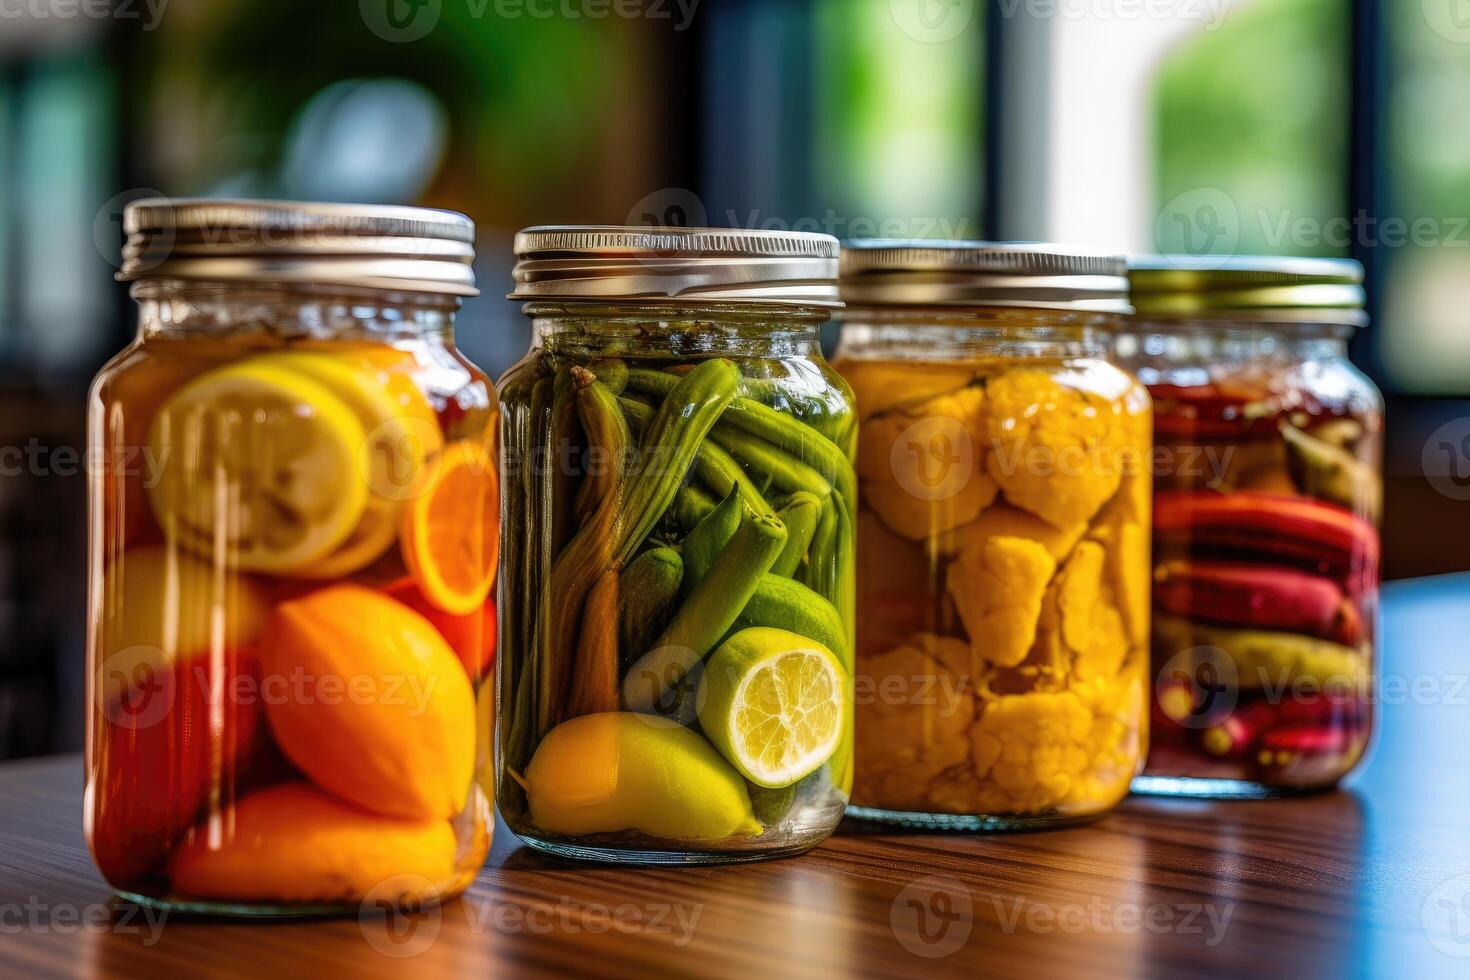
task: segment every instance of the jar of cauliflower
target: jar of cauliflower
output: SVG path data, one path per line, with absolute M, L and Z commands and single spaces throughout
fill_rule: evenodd
M 1108 360 L 1109 338 L 1128 308 L 1125 262 L 1118 257 L 1038 245 L 882 241 L 848 243 L 842 259 L 842 292 L 847 308 L 835 365 L 853 387 L 859 416 L 855 781 L 850 812 L 861 818 L 947 829 L 1006 830 L 1056 826 L 1105 813 L 1126 795 L 1147 743 L 1151 402 L 1143 386 Z

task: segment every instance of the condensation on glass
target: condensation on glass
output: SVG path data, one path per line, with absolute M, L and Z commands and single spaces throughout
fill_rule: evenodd
M 462 892 L 484 861 L 492 827 L 487 783 L 498 510 L 495 434 L 498 411 L 489 380 L 454 349 L 453 324 L 462 297 L 472 295 L 473 224 L 461 215 L 424 209 L 248 202 L 148 200 L 127 208 L 124 279 L 140 309 L 137 338 L 99 372 L 89 396 L 89 443 L 99 464 L 90 489 L 86 835 L 99 869 L 120 895 L 171 907 L 245 915 L 356 911 L 365 901 L 428 903 Z

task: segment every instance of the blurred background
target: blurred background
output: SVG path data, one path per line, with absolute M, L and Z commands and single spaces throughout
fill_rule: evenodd
M 414 203 L 465 211 L 478 221 L 481 295 L 462 313 L 459 346 L 495 375 L 525 351 L 529 331 L 507 301 L 513 231 L 531 223 L 685 223 L 823 231 L 840 236 L 1051 238 L 1125 250 L 1350 255 L 1367 264 L 1374 325 L 1354 342 L 1354 357 L 1389 396 L 1385 574 L 1396 578 L 1470 568 L 1470 504 L 1436 491 L 1420 462 L 1431 433 L 1470 410 L 1470 6 L 1465 0 L 366 0 L 27 0 L 0 3 L 0 751 L 0 759 L 76 749 L 81 739 L 84 584 L 83 400 L 89 378 L 134 330 L 125 288 L 113 282 L 126 201 L 156 194 Z

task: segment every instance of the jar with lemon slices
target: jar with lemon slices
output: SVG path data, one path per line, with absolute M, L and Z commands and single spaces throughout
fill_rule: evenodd
M 504 413 L 505 521 L 520 532 L 505 538 L 497 731 L 497 798 L 508 825 L 529 845 L 561 855 L 607 861 L 690 863 L 746 860 L 805 851 L 824 839 L 840 821 L 852 781 L 852 590 L 855 421 L 848 388 L 822 358 L 817 332 L 836 304 L 837 241 L 825 235 L 704 229 L 530 228 L 517 236 L 516 290 L 534 321 L 533 348 L 498 382 Z
M 202 912 L 283 915 L 357 910 L 367 902 L 427 904 L 457 895 L 473 878 L 488 851 L 491 824 L 488 766 L 499 520 L 495 393 L 485 377 L 453 345 L 454 312 L 472 287 L 473 224 L 461 215 L 425 209 L 282 203 L 147 200 L 127 208 L 124 278 L 140 307 L 138 338 L 98 373 L 89 398 L 89 441 L 96 462 L 90 500 L 89 714 L 85 827 L 95 861 L 114 890 L 134 900 Z
M 1149 613 L 1150 399 L 1138 382 L 1111 362 L 1109 339 L 1127 308 L 1128 286 L 1123 259 L 1046 246 L 978 242 L 851 242 L 843 249 L 842 296 L 847 305 L 835 364 L 855 390 L 861 421 L 859 456 L 856 777 L 850 813 L 878 821 L 944 829 L 999 830 L 1055 826 L 1105 813 L 1126 795 L 1145 748 Z

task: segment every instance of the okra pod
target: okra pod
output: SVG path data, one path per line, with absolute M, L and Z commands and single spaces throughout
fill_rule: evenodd
M 699 447 L 695 461 L 695 471 L 701 482 L 723 500 L 738 485 L 748 513 L 753 515 L 773 513 L 762 492 L 733 457 L 711 441 L 707 440 Z M 624 395 L 618 401 L 635 429 L 646 426 L 654 416 L 655 408 Z
M 575 509 L 579 524 L 585 524 L 591 517 L 601 499 L 618 493 L 632 443 L 632 438 L 628 423 L 618 404 L 612 388 L 591 371 L 575 365 L 571 369 L 572 383 L 577 389 L 577 409 L 587 443 L 584 459 L 585 476 L 577 494 Z M 598 386 L 599 391 L 588 393 L 592 386 Z
M 723 358 L 701 362 L 675 385 L 643 431 L 637 468 L 627 485 L 618 523 L 619 534 L 613 557 L 619 568 L 627 562 L 672 502 L 711 427 L 735 395 L 740 373 L 733 362 Z
M 775 515 L 747 516 L 700 584 L 691 591 L 653 647 L 634 664 L 623 681 L 624 703 L 634 711 L 658 710 L 686 721 L 692 719 L 692 694 L 698 680 L 696 668 L 733 625 L 785 544 L 786 531 Z
M 788 501 L 776 512 L 786 527 L 788 536 L 785 547 L 771 569 L 773 574 L 788 577 L 794 576 L 806 558 L 808 548 L 817 528 L 822 508 L 822 500 L 811 493 L 800 491 L 791 495 Z
M 598 579 L 588 594 L 582 618 L 570 695 L 562 718 L 568 719 L 590 714 L 619 710 L 619 692 L 618 624 L 620 593 L 618 573 L 609 567 Z
M 683 543 L 682 554 L 685 570 L 685 591 L 694 587 L 705 577 L 715 560 L 739 528 L 744 511 L 739 487 L 735 487 L 717 507 L 688 534 Z
M 710 434 L 715 443 L 755 471 L 769 476 L 774 486 L 787 492 L 804 491 L 821 498 L 831 493 L 833 485 L 814 469 L 772 444 L 749 433 L 727 426 L 719 426 Z
M 644 552 L 631 561 L 620 575 L 618 639 L 624 660 L 635 659 L 647 651 L 664 627 L 676 604 L 684 577 L 684 563 L 679 553 L 670 547 L 657 547 Z

